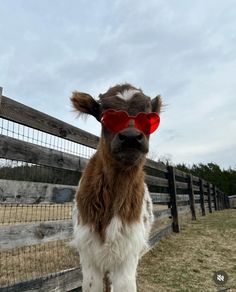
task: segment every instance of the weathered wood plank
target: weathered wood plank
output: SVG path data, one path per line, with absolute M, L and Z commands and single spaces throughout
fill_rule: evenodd
M 194 194 L 194 199 L 196 200 L 200 200 L 200 195 L 198 195 Z
M 180 170 L 176 169 L 175 170 L 176 176 L 187 179 L 188 178 L 188 174 Z
M 188 187 L 188 183 L 182 182 L 180 182 L 176 181 L 176 187 L 180 189 L 187 189 Z
M 96 136 L 73 126 L 53 117 L 20 103 L 13 100 L 5 96 L 2 96 L 0 111 L 0 117 L 7 119 L 38 130 L 78 143 L 92 148 L 96 148 L 100 139 Z
M 170 195 L 166 193 L 150 193 L 152 200 L 152 201 L 154 204 L 157 203 L 169 203 L 170 201 Z
M 188 202 L 189 200 L 189 195 L 187 194 L 178 194 L 176 195 L 177 201 L 178 202 Z
M 208 192 L 208 182 L 203 179 L 202 182 L 203 180 L 203 186 L 206 190 L 207 189 Z
M 54 292 L 56 291 L 61 292 L 65 292 L 70 291 L 77 288 L 77 292 L 82 292 L 82 272 L 80 267 L 71 269 L 38 278 L 34 279 L 13 284 L 13 285 L 2 287 L 0 289 L 1 292 L 14 292 L 18 291 L 25 292 L 39 292 L 37 291 Z
M 59 220 L 55 221 L 49 221 L 26 224 L 6 225 L 0 225 L 0 250 L 3 251 L 30 245 L 43 243 L 48 242 L 54 240 L 59 240 L 66 239 L 72 235 L 73 228 L 72 224 L 72 220 Z
M 145 175 L 145 182 L 149 185 L 159 186 L 168 187 L 168 180 L 163 178 L 156 177 L 148 175 Z
M 171 233 L 172 233 L 173 229 L 172 231 L 172 224 L 168 224 L 168 225 L 155 234 L 149 238 L 149 243 L 150 247 L 152 247 L 161 239 L 165 236 Z
M 74 200 L 75 193 L 78 186 L 65 185 L 45 183 L 32 182 L 26 181 L 6 180 L 0 179 L 0 204 L 40 204 L 61 204 L 71 202 Z M 170 195 L 167 193 L 150 193 L 152 200 L 154 204 L 159 203 L 170 203 Z M 185 200 L 184 195 L 177 195 L 179 200 Z
M 0 204 L 61 204 L 71 202 L 73 201 L 77 186 L 64 185 L 34 182 L 26 181 L 6 180 L 0 179 Z
M 228 196 L 228 203 L 230 208 L 236 208 L 236 195 L 231 195 L 233 196 Z M 219 209 L 219 205 L 218 204 L 219 204 L 217 200 L 217 209 L 218 211 Z
M 198 192 L 200 189 L 200 187 L 195 185 L 193 185 L 193 191 L 194 191 Z
M 41 146 L 26 142 L 13 138 L 2 135 L 0 135 L 0 158 L 22 161 L 35 164 L 54 167 L 58 168 L 63 169 L 71 170 L 80 172 L 83 171 L 87 163 L 87 159 L 70 154 L 51 149 Z
M 170 209 L 167 209 L 163 210 L 157 210 L 153 211 L 153 212 L 155 219 L 166 218 L 164 217 L 169 217 L 173 216 L 171 215 L 171 211 Z
M 198 183 L 199 181 L 199 177 L 192 175 L 192 179 L 195 184 L 195 182 Z
M 165 173 L 167 173 L 168 172 L 167 167 L 167 166 L 160 162 L 157 162 L 153 160 L 147 159 L 146 160 L 145 166 L 161 171 Z

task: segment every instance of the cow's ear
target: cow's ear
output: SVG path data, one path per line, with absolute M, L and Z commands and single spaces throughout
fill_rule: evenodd
M 160 95 L 157 96 L 151 100 L 152 110 L 152 112 L 156 112 L 157 114 L 161 114 L 160 113 L 162 106 L 162 100 Z
M 76 91 L 72 93 L 71 101 L 73 106 L 79 113 L 84 114 L 88 114 L 93 116 L 98 120 L 99 120 L 100 112 L 100 104 L 90 95 L 86 93 Z

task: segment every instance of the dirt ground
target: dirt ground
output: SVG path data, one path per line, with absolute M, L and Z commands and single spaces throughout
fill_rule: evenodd
M 138 292 L 159 292 L 180 291 L 187 292 L 236 291 L 236 209 L 231 209 L 212 213 L 204 217 L 198 217 L 197 220 L 190 223 L 183 223 L 180 234 L 172 234 L 163 239 L 148 253 L 141 260 L 138 270 Z M 228 280 L 226 284 L 222 285 L 216 284 L 213 280 L 214 272 L 224 270 L 228 276 Z

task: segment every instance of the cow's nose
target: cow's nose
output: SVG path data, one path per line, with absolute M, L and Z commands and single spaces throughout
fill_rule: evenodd
M 129 147 L 135 147 L 133 148 L 140 146 L 144 141 L 144 135 L 143 133 L 133 129 L 126 129 L 118 134 L 118 138 L 120 141 L 121 145 Z

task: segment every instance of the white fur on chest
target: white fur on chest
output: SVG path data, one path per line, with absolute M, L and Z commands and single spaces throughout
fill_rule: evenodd
M 75 219 L 74 222 L 74 238 L 72 243 L 78 250 L 80 254 L 81 262 L 85 261 L 96 267 L 103 272 L 109 271 L 114 272 L 120 268 L 124 263 L 128 261 L 131 263 L 132 261 L 137 262 L 141 254 L 148 246 L 148 237 L 151 225 L 153 219 L 152 214 L 152 209 L 151 200 L 147 189 L 146 187 L 142 210 L 139 222 L 137 222 L 130 224 L 123 224 L 121 220 L 118 216 L 114 216 L 111 221 L 106 230 L 105 242 L 102 242 L 98 235 L 90 226 L 86 225 L 77 224 Z M 74 214 L 77 218 L 77 209 Z M 146 207 L 148 203 L 151 210 Z
M 104 244 L 99 237 L 90 227 L 85 225 L 83 226 L 79 225 L 75 227 L 74 234 L 74 246 L 76 245 L 82 257 L 81 260 L 84 258 L 92 264 L 100 269 L 104 272 L 107 270 L 111 271 L 115 270 L 117 265 L 118 266 L 128 258 L 131 252 L 135 257 L 139 258 L 140 252 L 145 248 L 146 244 L 145 234 L 144 227 L 138 223 L 134 223 L 128 226 L 123 226 L 121 220 L 117 217 L 113 217 L 106 231 L 106 238 Z

